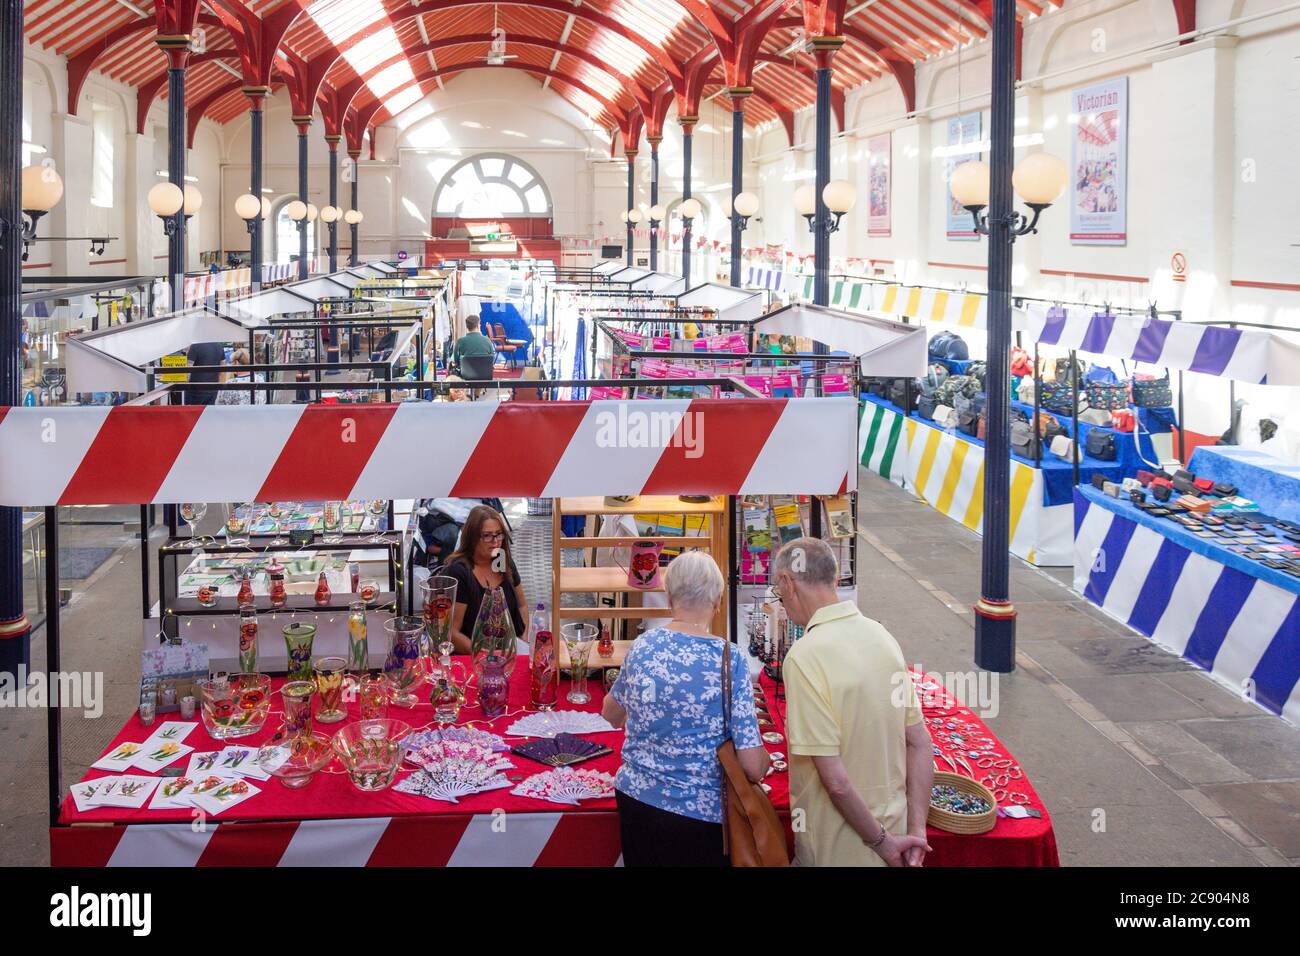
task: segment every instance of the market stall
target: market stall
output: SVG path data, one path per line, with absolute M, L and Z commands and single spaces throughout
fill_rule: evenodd
M 1090 486 L 1074 491 L 1074 588 L 1104 612 L 1203 669 L 1247 699 L 1296 723 L 1300 718 L 1300 469 L 1256 452 L 1227 447 L 1201 447 L 1192 456 L 1185 476 L 1164 502 L 1109 496 Z
M 30 468 L 0 475 L 0 502 L 42 501 L 68 504 L 293 498 L 297 500 L 453 495 L 766 494 L 797 487 L 815 494 L 841 494 L 853 480 L 853 404 L 833 399 L 774 400 L 692 401 L 687 408 L 704 443 L 687 447 L 676 440 L 608 443 L 609 425 L 648 411 L 645 402 L 453 404 L 270 407 L 161 407 L 6 409 L 0 421 L 0 455 L 25 449 Z M 262 707 L 259 729 L 245 738 L 218 740 L 208 733 L 224 724 L 142 726 L 139 714 L 105 747 L 105 760 L 68 794 L 59 773 L 60 711 L 51 708 L 51 849 L 55 864 L 204 863 L 254 860 L 267 864 L 311 861 L 355 864 L 413 862 L 614 863 L 617 859 L 617 818 L 605 794 L 564 806 L 518 792 L 463 795 L 458 803 L 391 788 L 362 793 L 344 775 L 322 767 L 303 789 L 286 789 L 271 770 L 221 782 L 214 825 L 197 834 L 191 825 L 192 809 L 160 806 L 168 797 L 158 767 L 124 793 L 105 783 L 118 805 L 94 805 L 100 780 L 124 769 L 111 761 L 126 743 L 142 745 L 145 759 L 168 760 L 183 745 L 182 757 L 218 753 L 239 765 L 241 742 L 270 743 L 291 702 L 276 678 L 259 699 L 240 698 L 251 713 Z M 493 721 L 480 720 L 482 675 L 467 681 L 459 725 L 510 732 L 528 688 L 529 669 L 521 664 L 511 674 L 508 711 Z M 388 714 L 416 730 L 429 727 L 435 711 L 421 696 L 411 709 L 390 705 Z M 591 741 L 612 751 L 589 764 L 593 770 L 616 768 L 619 736 L 589 728 Z M 512 839 L 486 843 L 497 809 L 504 809 Z M 590 701 L 577 708 L 562 704 L 557 714 L 594 710 L 602 690 L 593 680 Z M 50 629 L 50 669 L 59 667 L 57 616 Z M 35 441 L 36 432 L 53 424 L 62 440 L 54 444 Z M 371 607 L 367 632 L 377 637 L 386 614 Z M 1041 841 L 1041 827 L 1022 818 L 1023 840 Z M 545 770 L 518 761 L 515 778 Z M 115 465 L 124 456 L 141 464 L 128 472 Z M 57 594 L 57 571 L 49 570 L 49 583 Z

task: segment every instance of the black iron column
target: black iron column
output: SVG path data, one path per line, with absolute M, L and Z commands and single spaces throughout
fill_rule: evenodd
M 23 0 L 0 0 L 0 408 L 21 405 L 22 363 L 21 294 L 21 204 L 23 29 Z M 30 626 L 23 609 L 22 510 L 16 507 L 0 507 L 0 674 L 12 675 L 18 686 L 18 669 L 30 667 Z M 57 562 L 57 554 L 47 557 Z
M 629 214 L 635 205 L 635 158 L 637 154 L 637 149 L 624 150 L 627 162 L 627 210 Z M 627 235 L 626 266 L 631 267 L 634 263 L 633 251 L 635 238 L 635 225 L 629 217 L 627 224 Z
M 312 117 L 308 116 L 293 116 L 292 120 L 298 127 L 298 188 L 299 198 L 305 205 L 309 205 L 308 164 L 308 134 Z M 299 233 L 299 258 L 298 275 L 299 279 L 306 279 L 309 275 L 308 252 L 308 229 L 310 225 L 307 215 L 298 223 Z
M 336 133 L 325 137 L 329 150 L 329 205 L 337 208 L 338 155 L 337 150 L 338 144 L 342 137 Z M 338 254 L 337 231 L 339 223 L 337 219 L 327 224 L 329 232 L 329 272 L 334 274 L 338 269 L 337 258 Z
M 263 203 L 263 105 L 265 96 L 270 92 L 270 87 L 246 87 L 242 90 L 250 99 L 250 140 L 250 194 Z M 260 212 L 252 221 L 250 236 L 250 279 L 253 290 L 260 288 L 262 282 L 263 236 L 264 219 Z
M 753 87 L 729 87 L 728 92 L 733 104 L 732 130 L 731 193 L 733 207 L 731 213 L 731 259 L 730 284 L 734 287 L 741 287 L 741 260 L 743 236 L 743 219 L 735 213 L 734 206 L 735 199 L 743 190 L 743 146 L 744 124 L 744 100 L 753 93 Z
M 988 326 L 986 390 L 987 408 L 982 555 L 981 597 L 975 606 L 975 664 L 983 669 L 1009 673 L 1015 666 L 1015 610 L 1009 599 L 1009 425 L 1008 410 L 1011 327 L 1011 279 L 1013 259 L 1012 206 L 1015 58 L 1015 0 L 993 0 L 992 80 L 991 85 L 991 142 L 988 226 Z
M 168 58 L 168 181 L 185 191 L 186 131 L 185 75 L 192 37 L 187 35 L 159 35 L 155 41 Z M 174 221 L 169 233 L 168 264 L 172 311 L 180 311 L 184 305 L 184 280 L 187 246 L 186 240 L 187 224 L 183 206 L 174 216 Z
M 843 37 L 825 36 L 811 39 L 809 46 L 816 64 L 815 155 L 815 181 L 816 207 L 814 223 L 814 305 L 829 306 L 830 215 L 822 195 L 830 179 L 830 151 L 832 108 L 831 98 L 832 58 L 845 41 Z
M 349 149 L 348 153 L 350 162 L 351 210 L 357 210 L 359 194 L 359 172 L 357 164 L 360 156 L 360 150 Z M 358 265 L 359 223 L 351 223 L 350 228 L 350 239 L 351 245 L 349 261 L 351 266 Z
M 659 145 L 662 140 L 662 136 L 646 137 L 650 145 L 651 155 L 650 161 L 651 165 L 650 202 L 652 209 L 659 203 Z M 660 224 L 658 220 L 654 219 L 652 210 L 649 225 L 650 254 L 649 261 L 651 271 L 657 271 L 658 240 Z
M 678 118 L 682 128 L 683 144 L 683 177 L 682 198 L 684 202 L 692 197 L 692 169 L 693 131 L 698 118 L 694 116 L 683 116 Z M 692 219 L 683 218 L 682 243 L 682 275 L 688 289 L 691 284 Z

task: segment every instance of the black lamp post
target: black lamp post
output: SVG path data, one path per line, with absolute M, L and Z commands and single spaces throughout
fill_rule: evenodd
M 981 669 L 1009 673 L 1015 666 L 1015 609 L 1009 597 L 1010 453 L 1008 416 L 1011 331 L 1011 281 L 1014 239 L 1033 232 L 1041 213 L 1062 191 L 1066 182 L 1065 164 L 1043 153 L 1030 156 L 1014 172 L 1015 0 L 993 0 L 991 110 L 991 165 L 973 161 L 955 168 L 950 186 L 954 198 L 972 213 L 977 231 L 988 237 L 988 335 L 986 388 L 988 413 L 985 446 L 981 595 L 975 606 L 975 663 Z M 1012 181 L 1032 212 L 1032 218 L 1013 210 Z

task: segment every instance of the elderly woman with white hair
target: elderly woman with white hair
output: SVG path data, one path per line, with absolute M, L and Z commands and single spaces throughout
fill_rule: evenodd
M 721 793 L 722 775 L 715 752 L 724 740 L 722 696 L 722 653 L 730 652 L 732 673 L 731 734 L 743 769 L 751 781 L 762 781 L 769 762 L 759 734 L 746 657 L 738 647 L 710 633 L 710 625 L 722 600 L 725 583 L 715 561 L 702 551 L 688 551 L 671 561 L 664 578 L 673 618 L 665 625 L 648 631 L 634 642 L 618 678 L 605 699 L 603 714 L 613 725 L 627 728 L 616 784 L 623 857 L 626 866 L 724 866 Z

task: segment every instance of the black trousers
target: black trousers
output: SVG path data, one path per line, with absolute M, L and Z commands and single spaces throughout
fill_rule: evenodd
M 666 866 L 679 867 L 726 867 L 729 861 L 722 851 L 723 841 L 722 824 L 701 821 L 642 803 L 620 791 L 615 791 L 620 818 L 620 834 L 624 866 L 630 867 Z

